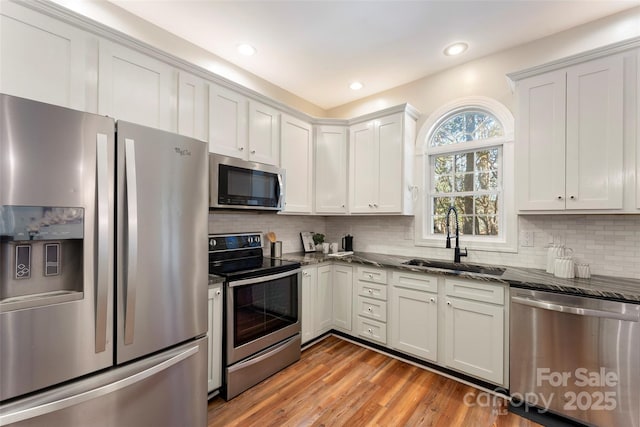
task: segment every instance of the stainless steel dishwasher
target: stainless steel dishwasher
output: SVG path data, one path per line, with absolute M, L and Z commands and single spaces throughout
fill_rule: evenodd
M 510 327 L 510 392 L 514 405 L 522 405 L 525 411 L 533 406 L 591 425 L 640 427 L 640 304 L 628 303 L 525 289 L 511 288 Z

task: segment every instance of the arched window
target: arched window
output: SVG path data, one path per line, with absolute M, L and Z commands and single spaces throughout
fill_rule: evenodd
M 458 214 L 461 245 L 474 249 L 505 250 L 515 250 L 515 212 L 513 208 L 513 115 L 501 104 L 489 98 L 474 97 L 455 101 L 442 107 L 428 118 L 419 135 L 418 145 L 423 147 L 418 152 L 421 157 L 423 193 L 421 213 L 416 229 L 418 244 L 442 246 L 446 232 L 446 215 L 451 206 L 455 207 Z M 451 219 L 452 233 L 456 222 Z

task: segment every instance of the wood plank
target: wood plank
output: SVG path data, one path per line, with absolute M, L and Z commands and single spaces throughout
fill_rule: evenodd
M 227 426 L 392 426 L 460 426 L 533 427 L 539 425 L 509 412 L 501 398 L 490 399 L 489 404 L 475 404 L 481 391 L 467 385 L 365 348 L 334 336 L 329 336 L 303 351 L 300 361 L 286 368 L 228 402 L 218 397 L 212 399 L 208 406 L 208 427 Z

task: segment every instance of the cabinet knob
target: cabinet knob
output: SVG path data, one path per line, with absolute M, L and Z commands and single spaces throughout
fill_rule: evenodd
M 368 293 L 371 294 L 373 294 L 373 289 L 368 289 Z
M 369 328 L 368 331 L 370 334 L 373 334 L 373 332 L 371 328 Z
M 371 203 L 367 205 L 370 207 L 371 209 L 373 206 Z
M 575 196 L 571 195 L 570 198 L 572 200 L 576 199 L 575 198 Z
M 558 196 L 557 197 L 558 200 L 562 200 L 563 197 L 560 195 Z
M 243 151 L 244 149 L 244 147 L 239 147 L 239 151 Z
M 446 304 L 449 306 L 452 306 L 452 303 L 449 301 L 448 300 Z
M 367 311 L 368 310 L 370 312 L 372 312 L 372 307 L 368 307 Z
M 343 204 L 340 206 L 343 208 L 345 208 L 345 205 Z
M 255 154 L 256 152 L 256 150 L 251 150 L 251 154 Z
M 373 207 L 377 208 L 379 206 L 375 203 L 374 202 Z
M 216 295 L 219 295 L 217 296 L 221 295 L 222 291 L 221 293 L 221 290 L 217 290 L 216 293 Z
M 371 280 L 373 277 L 373 275 L 372 274 L 368 274 L 368 276 Z
M 435 298 L 431 297 L 430 300 L 430 302 L 434 303 L 435 302 Z

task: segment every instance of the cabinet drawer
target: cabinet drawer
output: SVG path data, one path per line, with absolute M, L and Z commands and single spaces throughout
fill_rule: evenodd
M 387 301 L 387 286 L 375 283 L 365 282 L 358 280 L 357 285 L 358 295 L 382 300 Z
M 386 324 L 384 323 L 358 316 L 357 320 L 358 326 L 358 335 L 365 338 L 370 340 L 379 342 L 385 345 L 387 341 L 386 332 Z
M 357 279 L 370 282 L 380 283 L 387 284 L 387 271 L 383 269 L 364 267 L 361 266 L 357 268 Z
M 415 273 L 393 272 L 392 279 L 392 284 L 397 287 L 435 293 L 438 293 L 438 280 L 437 276 Z
M 387 308 L 387 304 L 386 302 L 359 296 L 357 304 L 358 315 L 366 317 L 383 322 L 386 322 Z
M 446 279 L 445 284 L 446 294 L 449 296 L 453 296 L 466 299 L 502 305 L 504 305 L 505 291 L 504 286 L 490 284 L 490 283 L 466 280 L 452 279 Z

